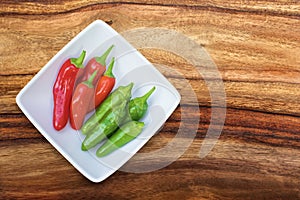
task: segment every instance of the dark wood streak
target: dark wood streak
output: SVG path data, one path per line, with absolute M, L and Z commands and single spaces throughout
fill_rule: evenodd
M 233 14 L 238 13 L 261 15 L 280 16 L 280 17 L 291 18 L 299 19 L 300 15 L 299 13 L 289 13 L 288 11 L 284 12 L 280 11 L 275 11 L 266 9 L 262 10 L 254 9 L 236 9 L 227 7 L 223 7 L 210 5 L 192 5 L 184 4 L 164 3 L 160 2 L 160 3 L 135 2 L 123 1 L 113 1 L 111 2 L 103 2 L 93 3 L 85 5 L 80 6 L 80 7 L 62 11 L 60 12 L 55 12 L 47 13 L 49 12 L 33 13 L 29 13 L 25 12 L 23 13 L 19 11 L 17 12 L 0 12 L 0 16 L 11 15 L 54 15 L 75 12 L 85 11 L 90 9 L 90 7 L 95 7 L 95 9 L 105 9 L 106 6 L 130 5 L 146 6 L 169 7 L 177 7 L 189 10 L 211 11 L 215 12 L 219 12 L 223 13 L 224 12 Z M 48 5 L 47 1 L 40 1 L 37 3 L 44 5 Z M 114 22 L 110 21 L 108 22 L 111 24 Z M 31 1 L 24 1 L 27 2 L 33 2 Z M 36 1 L 32 1 L 36 3 Z
M 227 139 L 250 143 L 263 143 L 267 145 L 290 148 L 300 148 L 300 138 L 299 134 L 300 126 L 300 119 L 291 116 L 283 115 L 277 115 L 270 113 L 265 113 L 254 111 L 234 109 L 227 108 L 226 119 L 220 139 Z M 9 145 L 17 140 L 22 143 L 26 143 L 36 139 L 40 140 L 42 137 L 27 119 L 21 114 L 15 115 L 0 115 L 0 131 L 6 134 L 0 135 L 0 144 L 2 141 L 2 145 Z M 182 106 L 185 112 L 189 112 L 191 120 L 192 119 L 200 115 L 200 120 L 195 139 L 204 139 L 206 135 L 210 122 L 211 112 L 211 108 L 205 107 L 200 107 L 200 113 L 193 112 L 194 108 L 193 106 Z M 162 135 L 168 140 L 172 139 L 177 132 L 179 127 L 183 123 L 183 127 L 186 131 L 190 131 L 188 119 L 185 119 L 185 122 L 181 122 L 181 115 L 180 106 L 170 117 L 159 133 Z M 22 132 L 18 131 L 22 127 Z M 282 123 L 283 120 L 286 123 Z

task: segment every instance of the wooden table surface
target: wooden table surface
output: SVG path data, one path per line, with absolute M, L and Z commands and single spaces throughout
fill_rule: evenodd
M 300 2 L 284 0 L 255 0 L 251 1 L 231 0 L 226 1 L 218 0 L 205 1 L 199 0 L 167 0 L 163 1 L 153 0 L 97 0 L 48 1 L 44 0 L 31 1 L 27 0 L 18 1 L 2 0 L 0 4 L 0 156 L 0 199 L 63 199 L 67 197 L 79 199 L 87 198 L 108 199 L 300 199 L 300 34 Z M 199 150 L 209 127 L 212 108 L 210 95 L 205 81 L 189 63 L 178 55 L 159 49 L 140 49 L 142 53 L 149 61 L 169 66 L 180 73 L 181 77 L 172 76 L 168 71 L 161 72 L 176 86 L 180 93 L 184 87 L 182 78 L 191 86 L 197 97 L 197 103 L 187 103 L 179 106 L 167 121 L 162 130 L 151 139 L 139 152 L 149 152 L 162 148 L 171 141 L 179 128 L 182 110 L 189 112 L 192 119 L 200 116 L 196 137 L 185 153 L 176 161 L 161 169 L 146 173 L 130 173 L 120 170 L 101 183 L 93 183 L 80 174 L 37 130 L 24 115 L 15 103 L 16 95 L 51 58 L 76 35 L 89 24 L 98 19 L 103 20 L 118 32 L 122 32 L 141 27 L 156 28 L 164 28 L 177 31 L 204 47 L 216 64 L 222 77 L 226 96 L 226 119 L 220 138 L 211 152 L 205 158 L 199 159 Z M 194 112 L 199 105 L 200 113 Z

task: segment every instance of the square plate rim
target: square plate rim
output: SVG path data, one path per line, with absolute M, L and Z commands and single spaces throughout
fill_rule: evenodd
M 90 30 L 96 25 L 100 25 L 109 30 L 113 32 L 123 38 L 123 36 L 102 20 L 97 19 L 91 23 L 82 30 L 65 45 L 38 71 L 36 75 L 34 75 L 30 81 L 26 83 L 26 84 L 19 92 L 16 97 L 16 102 L 19 108 L 34 126 L 59 153 L 72 165 L 83 175 L 88 179 L 93 182 L 98 183 L 104 180 L 119 169 L 113 170 L 111 171 L 113 172 L 104 176 L 94 177 L 88 173 L 75 161 L 73 159 L 69 154 L 64 151 L 64 149 L 59 146 L 39 124 L 31 115 L 29 111 L 25 108 L 22 102 L 22 97 L 26 92 L 38 79 L 50 66 L 51 68 L 51 63 L 53 62 L 72 45 L 77 42 L 80 37 L 84 36 L 84 34 Z M 177 100 L 174 105 L 169 111 L 170 111 L 165 120 L 162 124 L 164 124 L 170 116 L 174 111 L 180 102 L 181 98 L 180 94 L 174 86 L 168 81 L 166 77 L 161 74 L 146 58 L 137 51 L 138 54 L 148 61 L 152 68 L 155 70 L 165 78 L 172 88 L 171 89 L 175 94 Z M 146 143 L 150 140 L 150 136 Z M 137 50 L 134 46 L 133 48 Z M 126 40 L 130 45 L 130 43 Z

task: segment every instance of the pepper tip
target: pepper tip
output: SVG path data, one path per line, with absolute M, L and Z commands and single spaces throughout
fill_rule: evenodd
M 82 144 L 81 149 L 81 150 L 85 151 L 89 150 L 84 146 L 86 145 Z

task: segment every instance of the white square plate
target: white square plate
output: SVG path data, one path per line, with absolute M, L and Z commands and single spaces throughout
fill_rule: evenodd
M 119 34 L 103 21 L 97 20 L 92 23 L 82 31 L 57 53 L 20 92 L 17 96 L 16 101 L 19 107 L 33 124 L 50 143 L 80 172 L 91 181 L 96 182 L 100 182 L 109 176 L 117 170 L 129 160 L 159 129 L 165 122 L 176 108 L 180 101 L 180 96 L 178 92 L 160 72 Z M 113 90 L 119 86 L 133 82 L 132 99 L 136 96 L 140 96 L 148 91 L 151 87 L 155 86 L 156 90 L 151 96 L 148 101 L 149 107 L 145 117 L 141 121 L 145 122 L 145 126 L 142 133 L 137 138 L 120 149 L 103 158 L 96 157 L 95 152 L 97 147 L 89 151 L 85 152 L 81 150 L 81 143 L 84 137 L 80 132 L 72 129 L 69 124 L 62 130 L 58 132 L 52 127 L 53 101 L 52 88 L 59 70 L 65 60 L 72 57 L 78 57 L 82 50 L 86 50 L 87 54 L 84 63 L 86 64 L 88 60 L 95 56 L 99 56 L 112 44 L 116 45 L 107 59 L 108 61 L 114 56 L 116 60 L 113 72 L 116 78 L 116 84 Z

